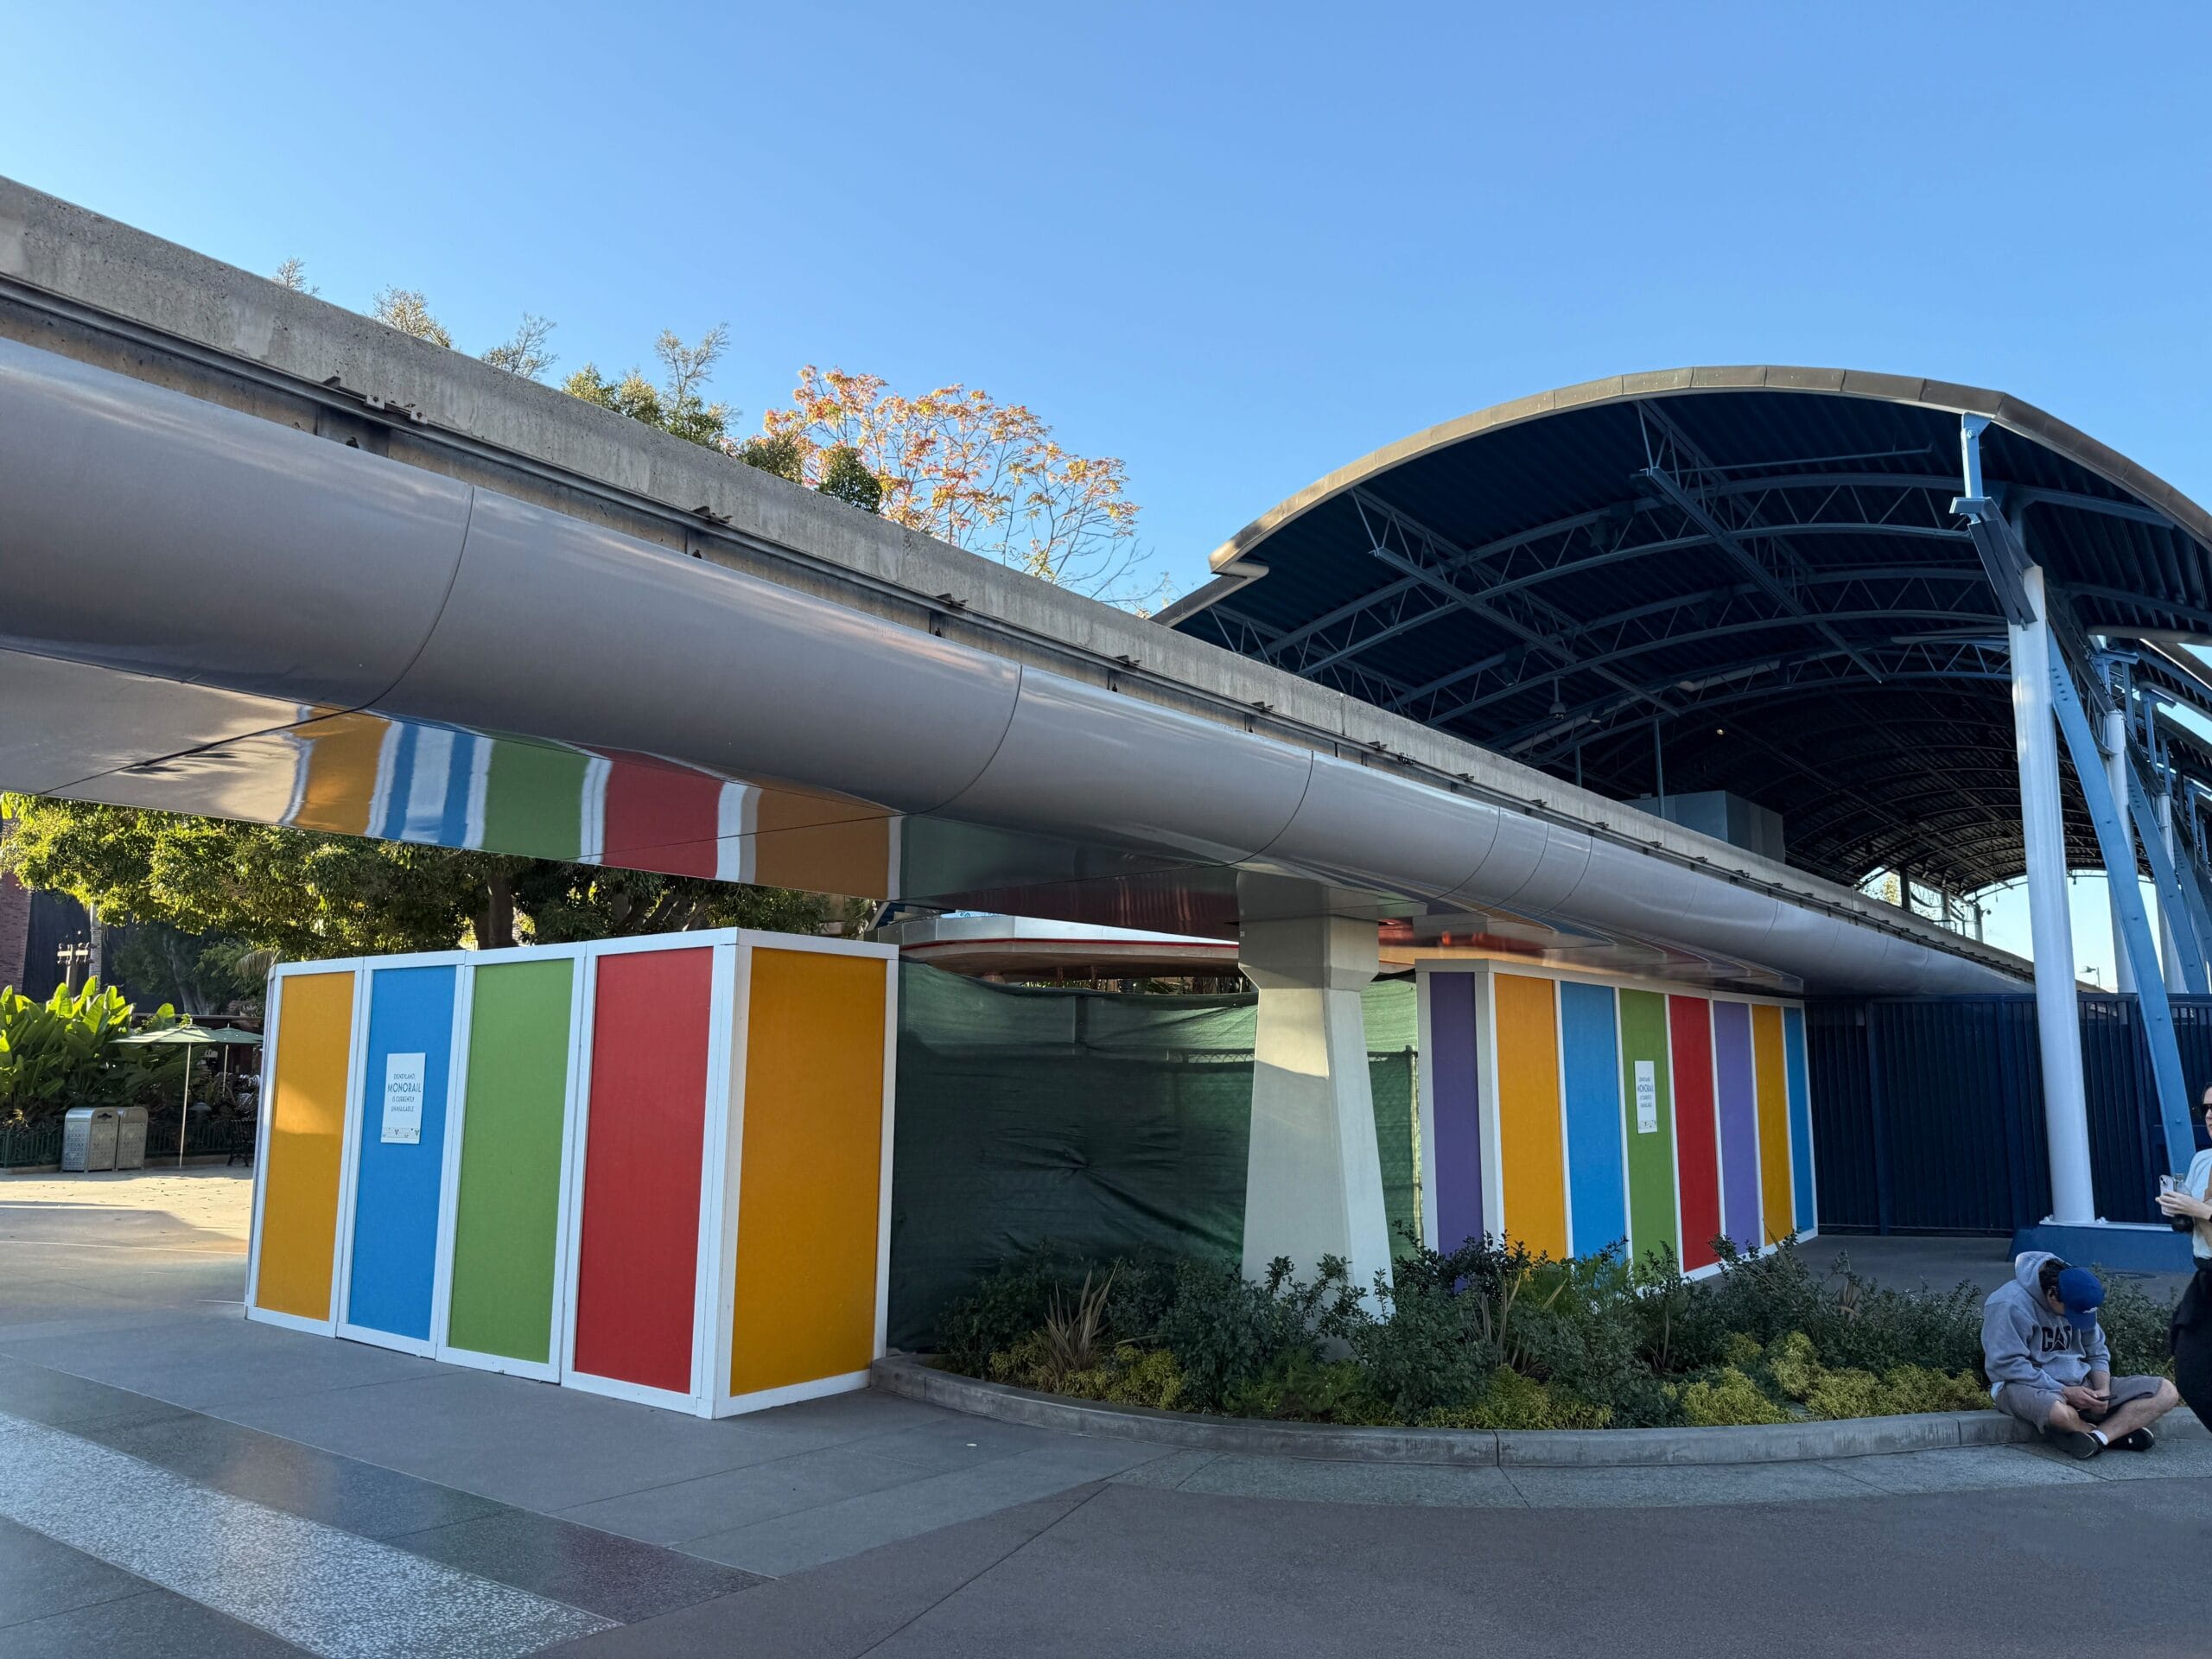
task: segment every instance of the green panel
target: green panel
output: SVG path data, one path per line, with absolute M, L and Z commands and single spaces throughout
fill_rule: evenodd
M 506 737 L 494 741 L 486 780 L 482 847 L 486 850 L 574 862 L 582 853 L 582 795 L 588 756 Z
M 573 963 L 563 958 L 483 966 L 475 974 L 454 1249 L 448 1344 L 464 1351 L 536 1363 L 550 1361 Z
M 899 970 L 898 1084 L 891 1245 L 890 1341 L 904 1348 L 931 1346 L 940 1310 L 996 1267 L 1042 1247 L 1077 1255 L 1169 1255 L 1241 1261 L 1256 1014 L 1253 995 L 1126 995 L 992 985 L 908 962 Z M 1415 1216 L 1414 994 L 1410 980 L 1371 983 L 1363 1001 L 1387 1215 L 1392 1224 Z
M 1407 1229 L 1419 1230 L 1419 1161 L 1415 1089 L 1417 999 L 1414 981 L 1408 978 L 1371 982 L 1363 993 L 1363 1014 L 1370 1064 L 1371 1096 L 1393 1256 L 1408 1255 L 1414 1247 L 1407 1236 Z
M 1674 1159 L 1675 1141 L 1666 1002 L 1662 994 L 1624 989 L 1618 996 L 1623 1075 L 1622 1090 L 1627 1159 L 1631 1254 L 1639 1258 L 1666 1246 L 1679 1254 Z M 1652 1063 L 1656 1096 L 1656 1129 L 1648 1132 L 1640 1129 L 1637 1091 L 1637 1062 Z

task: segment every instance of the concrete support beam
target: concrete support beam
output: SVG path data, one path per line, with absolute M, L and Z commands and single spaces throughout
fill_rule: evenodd
M 2042 570 L 2031 565 L 2022 577 L 2031 614 L 2027 624 L 2008 626 L 2037 1016 L 2053 1204 L 2051 1220 L 2066 1224 L 2096 1220 L 2081 1046 L 2051 676 L 2052 658 Z
M 1361 992 L 1379 967 L 1376 928 L 1371 920 L 1318 916 L 1245 923 L 1240 936 L 1239 968 L 1259 993 L 1243 1251 L 1244 1273 L 1262 1279 L 1274 1258 L 1287 1255 L 1301 1278 L 1310 1278 L 1323 1255 L 1339 1255 L 1350 1262 L 1353 1282 L 1364 1290 L 1389 1268 L 1390 1252 L 1370 1089 Z

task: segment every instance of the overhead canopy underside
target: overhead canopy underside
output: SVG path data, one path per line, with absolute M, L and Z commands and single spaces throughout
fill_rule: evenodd
M 1670 794 L 1727 790 L 1783 815 L 1790 864 L 1847 884 L 1902 866 L 1923 886 L 1968 893 L 2018 876 L 2024 862 L 2005 632 L 1997 601 L 1960 517 L 1961 411 L 1993 417 L 1981 442 L 1986 488 L 2015 519 L 2045 579 L 2061 641 L 2081 646 L 2091 634 L 2167 640 L 2141 671 L 2163 692 L 2200 705 L 2212 699 L 2180 640 L 2212 638 L 2212 518 L 2144 470 L 2029 405 L 1974 388 L 1827 370 L 1688 370 L 1604 381 L 1482 412 L 1393 444 L 1322 480 L 1246 528 L 1213 556 L 1218 578 L 1166 615 L 1173 626 L 1618 798 Z M 2098 861 L 2090 822 L 2069 786 L 2069 861 Z

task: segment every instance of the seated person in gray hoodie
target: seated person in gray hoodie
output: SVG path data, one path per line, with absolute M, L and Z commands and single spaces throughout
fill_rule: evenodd
M 2156 1443 L 2149 1425 L 2179 1402 L 2173 1383 L 2153 1375 L 2112 1379 L 2109 1351 L 2096 1313 L 2105 1293 L 2095 1275 L 2039 1250 L 2017 1255 L 2013 1281 L 1992 1294 L 1985 1302 L 1982 1336 L 1986 1367 L 1996 1405 L 2040 1430 L 2077 1459 L 2093 1458 L 2111 1445 L 2146 1452 Z

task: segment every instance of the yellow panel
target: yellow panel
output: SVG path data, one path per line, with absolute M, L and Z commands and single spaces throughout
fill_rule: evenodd
M 365 834 L 370 818 L 384 741 L 391 723 L 375 715 L 347 712 L 321 720 L 298 730 L 308 747 L 307 781 L 300 805 L 289 821 L 297 827 L 355 835 Z
M 259 1176 L 264 1187 L 256 1306 L 315 1320 L 329 1318 L 354 985 L 351 971 L 289 976 L 283 982 L 268 1142 Z
M 1498 1092 L 1497 1116 L 1505 1232 L 1533 1250 L 1560 1258 L 1567 1254 L 1565 1178 L 1561 1137 L 1555 985 L 1552 980 L 1501 974 L 1495 980 Z
M 746 1055 L 730 1386 L 736 1395 L 863 1370 L 874 1358 L 887 965 L 879 958 L 755 948 L 752 962 Z
M 1794 1233 L 1789 1116 L 1781 1009 L 1772 1005 L 1755 1005 L 1751 1008 L 1760 1158 L 1764 1242 L 1776 1242 Z

